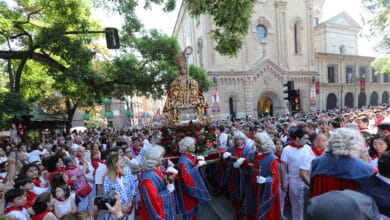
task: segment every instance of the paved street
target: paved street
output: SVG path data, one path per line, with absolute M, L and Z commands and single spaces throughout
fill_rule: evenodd
M 212 196 L 212 200 L 210 203 L 202 205 L 202 210 L 199 219 L 202 220 L 232 220 L 234 216 L 234 209 L 231 203 L 225 196 L 221 195 L 217 197 Z M 175 219 L 180 220 L 183 218 L 179 215 L 177 215 Z M 136 220 L 140 220 L 139 216 L 136 216 Z

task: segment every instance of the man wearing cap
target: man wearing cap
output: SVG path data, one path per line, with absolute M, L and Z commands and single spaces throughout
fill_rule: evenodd
M 383 109 L 379 108 L 374 110 L 375 114 L 376 121 L 375 119 L 375 124 L 378 125 L 383 123 L 385 119 L 385 115 Z

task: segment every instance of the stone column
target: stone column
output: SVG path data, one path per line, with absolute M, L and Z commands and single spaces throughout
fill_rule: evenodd
M 277 46 L 277 52 L 278 62 L 282 67 L 286 67 L 287 65 L 287 52 L 286 54 L 284 50 L 287 48 L 286 32 L 287 28 L 286 23 L 286 10 L 287 2 L 282 0 L 280 1 L 275 1 L 276 22 L 276 26 Z
M 253 81 L 249 76 L 244 78 L 244 93 L 245 97 L 244 98 L 245 108 L 245 112 L 247 115 L 251 115 L 254 116 L 253 107 L 253 101 L 254 103 L 253 96 Z

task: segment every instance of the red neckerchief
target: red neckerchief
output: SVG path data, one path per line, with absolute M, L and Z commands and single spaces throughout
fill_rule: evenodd
M 369 129 L 366 127 L 362 128 L 359 128 L 360 131 L 364 131 Z
M 139 155 L 141 151 L 141 147 L 135 148 L 133 146 L 133 150 L 135 154 L 135 155 Z
M 280 151 L 276 151 L 278 152 L 275 152 L 275 157 L 276 155 L 279 161 L 281 157 L 281 152 Z
M 61 168 L 57 168 L 55 172 L 60 172 L 61 173 L 62 172 L 63 173 L 67 170 L 63 167 Z
M 324 153 L 325 149 L 323 149 L 321 150 L 314 147 L 312 147 L 312 150 L 316 157 L 318 157 L 322 155 Z
M 11 206 L 13 207 L 8 207 L 5 211 L 6 214 L 11 212 L 14 211 L 22 211 L 23 209 L 23 207 L 15 207 Z
M 41 179 L 38 177 L 37 177 L 33 180 L 33 184 L 36 186 L 41 187 L 41 183 L 42 183 Z
M 300 146 L 295 143 L 295 141 L 291 141 L 289 145 L 292 147 L 299 149 L 303 147 L 304 147 L 304 145 Z
M 379 156 L 380 155 L 376 154 L 372 156 L 371 159 L 372 160 L 373 160 L 379 157 Z
M 77 166 L 74 166 L 70 167 L 66 167 L 66 170 L 73 170 L 77 168 Z
M 101 163 L 105 164 L 105 161 L 100 159 L 92 159 L 92 162 L 91 163 L 94 169 L 93 171 L 93 175 L 94 177 L 96 173 L 96 169 L 99 167 L 99 163 Z
M 124 174 L 123 172 L 118 172 L 117 177 L 121 178 L 125 175 Z
M 27 203 L 25 203 L 27 204 L 23 207 L 27 209 L 31 207 L 32 207 L 33 203 L 34 204 L 37 197 L 37 193 L 36 195 L 35 193 L 31 191 L 27 191 L 26 196 Z
M 62 200 L 62 198 L 60 199 L 56 198 L 58 201 L 63 202 L 66 200 L 67 200 L 67 198 L 63 198 Z
M 384 121 L 385 117 L 383 117 L 381 118 L 377 120 L 376 120 L 375 124 L 376 122 L 376 125 L 378 125 L 382 123 Z

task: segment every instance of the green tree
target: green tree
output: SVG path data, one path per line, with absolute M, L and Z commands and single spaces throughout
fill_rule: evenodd
M 1 42 L 9 48 L 0 52 L 0 58 L 7 60 L 6 71 L 9 77 L 9 90 L 11 94 L 21 92 L 21 85 L 25 86 L 23 93 L 30 101 L 35 101 L 43 97 L 41 90 L 50 89 L 43 80 L 50 79 L 55 82 L 52 88 L 65 97 L 68 110 L 67 119 L 71 120 L 75 109 L 81 101 L 90 102 L 92 98 L 96 98 L 100 92 L 98 88 L 103 84 L 103 80 L 90 65 L 95 53 L 89 48 L 89 44 L 96 35 L 73 35 L 68 33 L 101 29 L 91 17 L 92 0 L 64 0 L 60 1 L 40 0 L 15 1 L 16 5 L 10 5 L 2 1 L 0 5 L 0 28 Z M 22 74 L 26 73 L 25 80 L 21 84 Z
M 387 54 L 390 52 L 390 25 L 389 27 L 390 19 L 390 0 L 362 0 L 363 5 L 368 15 L 362 17 L 364 24 L 367 24 L 369 28 L 369 33 L 371 37 L 375 38 L 378 42 L 376 46 L 376 49 Z
M 369 29 L 369 33 L 370 37 L 377 41 L 375 48 L 378 51 L 388 55 L 380 56 L 376 58 L 371 65 L 373 66 L 377 73 L 381 74 L 386 73 L 390 74 L 390 57 L 388 54 L 390 53 L 390 0 L 362 0 L 363 5 L 368 15 L 362 17 L 363 23 L 368 25 Z
M 198 1 L 183 0 L 191 16 L 196 17 L 207 14 L 211 16 L 216 27 L 209 32 L 216 43 L 215 49 L 222 55 L 231 57 L 236 56 L 242 46 L 244 38 L 249 29 L 250 21 L 257 0 L 251 0 L 230 1 L 222 0 L 196 0 Z M 134 0 L 96 0 L 99 2 L 106 5 L 110 3 L 110 9 L 124 16 L 124 30 L 130 37 L 142 27 L 141 23 L 136 15 L 135 10 L 138 5 L 138 1 Z M 176 6 L 176 0 L 145 0 L 144 10 L 151 9 L 152 4 L 163 5 L 163 9 L 166 13 L 172 11 Z
M 190 65 L 189 70 L 189 75 L 197 81 L 203 92 L 208 92 L 213 85 L 213 81 L 209 80 L 207 72 L 202 68 L 194 66 L 195 65 Z

